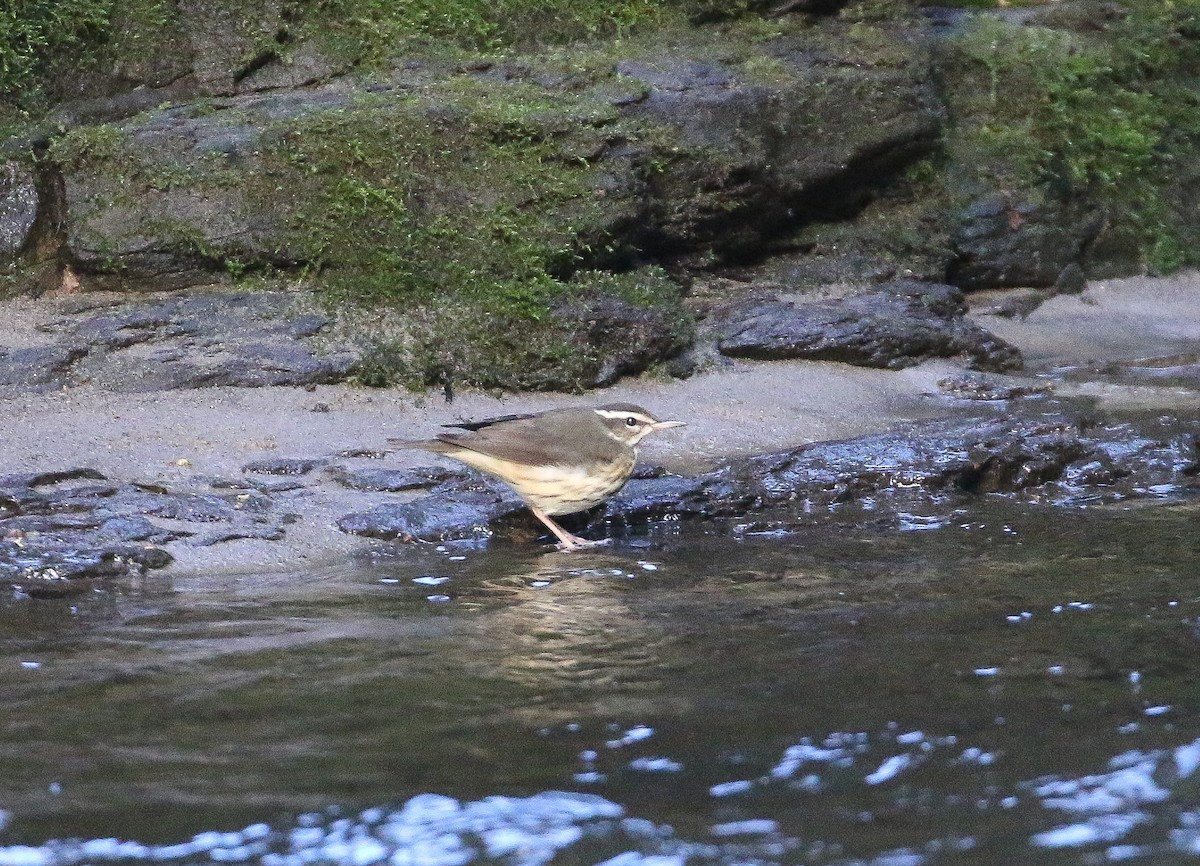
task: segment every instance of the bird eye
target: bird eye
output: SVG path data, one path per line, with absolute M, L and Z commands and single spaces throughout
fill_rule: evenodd
M 628 427 L 636 427 L 638 423 L 637 419 L 632 416 L 627 417 L 625 422 Z

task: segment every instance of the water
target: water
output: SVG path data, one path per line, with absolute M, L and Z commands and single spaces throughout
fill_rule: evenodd
M 1200 536 L 1195 503 L 1125 509 L 1049 510 L 980 499 L 938 514 L 840 513 L 794 529 L 732 538 L 725 528 L 665 527 L 598 552 L 559 554 L 520 548 L 401 549 L 398 555 L 318 573 L 176 578 L 156 575 L 69 601 L 5 600 L 0 606 L 0 866 L 96 862 L 394 863 L 451 866 L 482 862 L 674 866 L 685 863 L 837 864 L 1193 862 L 1200 857 L 1200 594 L 1194 577 Z

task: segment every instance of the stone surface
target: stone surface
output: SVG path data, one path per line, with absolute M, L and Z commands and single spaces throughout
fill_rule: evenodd
M 364 468 L 358 467 L 334 466 L 329 469 L 330 476 L 338 483 L 350 489 L 368 492 L 398 492 L 430 488 L 451 480 L 464 478 L 466 473 L 442 467 L 419 467 L 407 469 Z
M 379 539 L 409 541 L 439 541 L 469 538 L 490 534 L 494 525 L 510 520 L 522 512 L 528 513 L 521 502 L 512 496 L 504 496 L 492 490 L 447 488 L 438 494 L 409 502 L 382 504 L 368 511 L 349 514 L 339 519 L 336 524 L 344 532 Z
M 358 356 L 347 349 L 325 350 L 320 336 L 329 318 L 300 309 L 304 303 L 290 293 L 242 293 L 162 296 L 99 307 L 83 302 L 40 328 L 54 342 L 46 346 L 8 349 L 0 344 L 0 385 L 16 389 L 56 387 L 83 382 L 96 382 L 123 392 L 219 386 L 305 385 L 343 381 L 351 372 Z
M 35 179 L 30 171 L 20 163 L 0 160 L 0 267 L 19 253 L 26 244 L 38 214 L 39 200 Z
M 1031 413 L 1029 417 L 932 422 L 904 431 L 835 442 L 822 442 L 783 452 L 734 461 L 703 475 L 688 477 L 652 474 L 634 479 L 604 506 L 573 520 L 572 529 L 600 536 L 612 525 L 634 526 L 666 519 L 711 520 L 726 528 L 745 521 L 786 525 L 816 511 L 869 502 L 872 512 L 887 501 L 892 511 L 920 504 L 950 511 L 983 494 L 1003 494 L 1025 501 L 1069 507 L 1158 496 L 1200 494 L 1200 424 L 1160 418 L 1157 429 L 1144 431 L 1128 423 L 1092 428 L 1069 415 Z M 384 539 L 435 541 L 511 535 L 539 529 L 529 512 L 508 492 L 480 492 L 478 481 L 447 483 L 420 497 L 345 516 L 337 524 L 344 532 Z
M 948 269 L 948 280 L 966 290 L 999 287 L 1040 287 L 1061 286 L 1060 291 L 1074 291 L 1079 284 L 1078 265 L 1085 247 L 1099 233 L 1103 222 L 1100 214 L 1051 201 L 1038 204 L 1024 201 L 1012 202 L 1001 196 L 992 196 L 974 202 L 962 213 L 953 239 L 954 257 Z
M 112 480 L 93 468 L 79 467 L 53 472 L 14 474 L 0 477 L 0 585 L 31 596 L 64 596 L 86 591 L 101 581 L 137 575 L 169 565 L 174 557 L 162 547 L 175 541 L 202 548 L 237 539 L 282 540 L 288 518 L 277 510 L 271 497 L 257 493 L 215 493 L 192 490 L 175 490 Z
M 737 303 L 718 316 L 712 326 L 719 351 L 726 356 L 765 359 L 801 358 L 840 361 L 864 366 L 890 368 L 910 366 L 928 358 L 966 355 L 975 369 L 1002 371 L 1021 367 L 1020 352 L 986 330 L 965 319 L 961 292 L 949 286 L 897 280 L 865 294 L 823 301 L 796 303 L 769 296 Z
M 536 81 L 564 112 L 593 116 L 595 109 L 578 107 L 580 95 L 615 109 L 612 119 L 591 120 L 587 135 L 576 135 L 551 116 L 530 115 L 522 122 L 546 127 L 540 135 L 563 139 L 563 159 L 587 158 L 598 197 L 585 210 L 600 212 L 577 242 L 595 263 L 652 248 L 656 257 L 717 255 L 738 260 L 755 255 L 767 240 L 806 215 L 845 212 L 870 197 L 874 189 L 937 145 L 943 113 L 933 85 L 932 60 L 922 40 L 898 32 L 884 52 L 865 65 L 852 28 L 828 18 L 813 31 L 764 43 L 762 61 L 779 72 L 755 74 L 742 59 L 702 42 L 616 62 L 614 80 L 598 79 L 581 95 L 578 80 L 487 62 L 467 69 L 498 91 Z M 311 46 L 296 49 L 291 67 L 269 62 L 231 83 L 218 72 L 220 57 L 193 56 L 200 91 L 222 95 L 202 102 L 142 106 L 112 126 L 110 143 L 85 146 L 75 158 L 60 162 L 67 257 L 86 284 L 102 287 L 125 285 L 177 288 L 210 282 L 232 261 L 248 267 L 290 268 L 306 263 L 292 226 L 297 208 L 292 185 L 257 183 L 277 171 L 292 121 L 363 103 L 366 93 L 380 112 L 412 112 L 414 124 L 462 111 L 449 91 L 430 88 L 430 82 L 462 71 L 422 66 L 421 76 L 406 68 L 368 82 L 326 78 L 334 71 Z M 59 120 L 68 126 L 99 119 L 76 112 Z M 619 117 L 646 130 L 636 136 L 614 126 Z M 340 249 L 328 248 L 321 263 L 337 267 Z M 424 87 L 423 104 L 415 110 L 411 95 Z M 202 15 L 192 26 L 199 31 L 212 23 Z M 236 92 L 258 86 L 283 88 L 265 92 Z M 427 205 L 413 201 L 418 216 Z
M 861 65 L 861 50 L 839 25 L 830 24 L 816 36 L 781 38 L 768 44 L 768 53 L 785 73 L 778 80 L 758 81 L 719 59 L 669 55 L 618 62 L 617 73 L 646 86 L 646 97 L 622 110 L 678 130 L 685 146 L 651 176 L 648 214 L 638 238 L 641 247 L 685 254 L 711 247 L 722 259 L 751 260 L 769 239 L 802 220 L 850 213 L 868 200 L 881 181 L 934 149 L 939 133 L 943 112 L 934 87 L 931 60 L 922 41 L 899 34 L 876 63 Z
M 662 307 L 647 308 L 635 305 L 618 297 L 600 295 L 556 307 L 555 314 L 566 321 L 581 349 L 596 357 L 586 372 L 584 384 L 589 387 L 601 387 L 613 384 L 622 376 L 639 374 L 650 367 L 683 351 L 688 345 L 690 333 L 679 327 L 675 317 Z

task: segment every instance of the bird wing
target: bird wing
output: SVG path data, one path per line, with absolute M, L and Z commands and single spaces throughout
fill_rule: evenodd
M 457 428 L 472 431 L 480 430 L 486 427 L 505 422 L 528 419 L 534 417 L 536 413 L 524 413 L 522 414 L 513 414 L 484 419 L 473 421 L 468 421 L 443 425 L 446 427 Z
M 560 429 L 543 414 L 534 424 L 529 418 L 518 418 L 507 422 L 501 427 L 485 426 L 471 432 L 461 433 L 450 432 L 439 434 L 438 441 L 500 459 L 528 465 L 550 465 L 569 466 L 577 464 L 580 459 L 578 437 Z

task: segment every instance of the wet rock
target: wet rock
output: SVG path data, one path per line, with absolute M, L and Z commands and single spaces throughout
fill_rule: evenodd
M 0 584 L 31 596 L 63 596 L 85 591 L 100 580 L 141 573 L 170 564 L 171 556 L 156 545 L 181 537 L 181 533 L 158 527 L 135 512 L 109 513 L 120 487 L 107 482 L 104 475 L 91 468 L 77 468 L 57 472 L 17 474 L 0 477 Z
M 689 478 L 666 475 L 631 480 L 622 492 L 585 518 L 594 532 L 613 522 L 636 524 L 667 519 L 701 519 L 728 522 L 805 515 L 857 503 L 877 512 L 885 500 L 894 508 L 934 504 L 948 509 L 968 507 L 973 496 L 1001 494 L 1031 502 L 1070 506 L 1127 499 L 1200 493 L 1200 424 L 1162 419 L 1160 429 L 1144 432 L 1127 423 L 1093 428 L 1068 416 L 929 422 L 906 431 L 810 445 L 788 451 L 737 460 L 708 473 Z M 530 528 L 520 503 L 493 493 L 466 492 L 448 485 L 409 502 L 384 505 L 369 513 L 348 515 L 337 523 L 343 531 L 387 539 L 439 541 Z
M 272 498 L 255 491 L 224 495 L 113 481 L 94 469 L 83 467 L 52 472 L 22 473 L 0 476 L 0 584 L 30 595 L 61 596 L 93 588 L 97 582 L 168 566 L 173 557 L 160 546 L 183 540 L 194 546 L 207 546 L 237 539 L 281 540 L 294 516 L 277 512 Z
M 1002 287 L 1047 287 L 1062 285 L 1062 291 L 1069 291 L 1078 280 L 1076 273 L 1085 246 L 1096 237 L 1103 224 L 1100 214 L 1052 201 L 1036 203 L 1026 201 L 1012 202 L 1003 197 L 995 196 L 975 201 L 962 212 L 953 238 L 954 258 L 948 270 L 948 281 L 966 290 Z
M 991 380 L 971 375 L 963 375 L 939 380 L 937 384 L 939 391 L 959 399 L 975 401 L 1005 401 L 1029 397 L 1051 394 L 1054 388 L 1049 384 L 1015 384 Z
M 247 524 L 243 523 L 235 527 L 206 533 L 197 536 L 188 541 L 192 546 L 205 547 L 229 541 L 252 539 L 275 541 L 281 540 L 286 535 L 283 526 L 260 524 Z
M 171 556 L 161 549 L 124 545 L 100 549 L 48 549 L 39 545 L 27 544 L 20 546 L 3 540 L 0 544 L 0 585 L 6 585 L 16 592 L 36 598 L 67 597 L 91 590 L 99 581 L 143 573 L 147 570 L 166 567 L 172 560 Z
M 356 468 L 341 466 L 330 467 L 329 473 L 333 480 L 345 487 L 355 490 L 373 492 L 398 492 L 430 488 L 448 481 L 466 479 L 466 474 L 460 471 L 439 467 L 421 467 L 404 469 Z
M 275 475 L 305 475 L 316 469 L 328 464 L 329 460 L 318 458 L 275 458 L 250 462 L 241 467 L 243 472 L 248 473 Z
M 998 371 L 1017 369 L 1023 364 L 1016 348 L 965 318 L 962 294 L 950 286 L 898 280 L 866 294 L 809 303 L 795 303 L 770 296 L 737 303 L 715 318 L 713 326 L 719 351 L 726 356 L 765 359 L 801 358 L 840 361 L 864 366 L 894 369 L 909 366 L 930 358 L 966 355 L 975 369 Z
M 702 513 L 701 498 L 704 483 L 702 479 L 668 475 L 661 475 L 657 477 L 631 479 L 621 491 L 607 503 L 602 513 L 603 520 L 619 520 L 625 523 L 643 523 L 652 519 L 660 519 L 667 513 L 662 510 L 663 502 L 674 502 L 670 514 L 678 516 L 688 515 L 696 516 Z M 599 524 L 602 520 L 595 520 L 592 524 Z
M 1183 353 L 1174 355 L 1118 361 L 1104 363 L 1062 367 L 1059 371 L 1067 381 L 1092 382 L 1099 380 L 1118 384 L 1200 389 L 1200 353 Z
M 297 490 L 306 487 L 305 481 L 297 478 L 280 478 L 276 477 L 260 478 L 218 478 L 211 478 L 208 485 L 215 490 L 238 490 L 242 491 L 253 490 L 268 495 Z
M 789 452 L 750 459 L 719 470 L 712 479 L 724 482 L 729 490 L 760 505 L 799 502 L 826 506 L 883 494 L 924 498 L 961 494 L 1003 493 L 1037 501 L 1052 500 L 1068 503 L 1095 497 L 1118 499 L 1143 495 L 1152 486 L 1179 482 L 1179 473 L 1187 459 L 1185 442 L 1176 435 L 1167 440 L 1145 436 L 1128 424 L 1082 430 L 1078 421 L 1068 417 L 1034 419 L 997 419 L 980 422 L 943 421 L 922 425 L 906 433 L 891 433 L 840 442 L 818 443 Z M 1124 485 L 1108 489 L 1080 487 L 1078 468 L 1094 464 L 1121 466 Z
M 495 525 L 510 520 L 521 511 L 529 512 L 519 500 L 490 490 L 446 490 L 434 495 L 403 503 L 387 503 L 365 512 L 346 515 L 337 521 L 338 528 L 347 533 L 386 540 L 421 541 L 440 541 L 460 539 L 489 534 Z
M 0 268 L 10 261 L 25 247 L 37 217 L 39 201 L 35 179 L 30 171 L 21 164 L 11 161 L 0 161 Z

